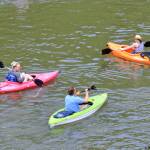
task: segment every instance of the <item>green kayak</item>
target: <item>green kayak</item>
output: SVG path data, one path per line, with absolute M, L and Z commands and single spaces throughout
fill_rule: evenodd
M 51 128 L 55 126 L 61 125 L 77 121 L 87 117 L 93 114 L 100 108 L 101 108 L 106 101 L 107 99 L 107 93 L 102 93 L 104 94 L 98 94 L 100 95 L 93 96 L 89 98 L 89 103 L 90 101 L 92 105 L 88 105 L 90 106 L 78 112 L 74 113 L 73 114 L 66 117 L 60 118 L 54 118 L 55 115 L 59 112 L 63 111 L 64 109 L 64 108 L 59 110 L 50 116 L 48 123 L 50 127 Z

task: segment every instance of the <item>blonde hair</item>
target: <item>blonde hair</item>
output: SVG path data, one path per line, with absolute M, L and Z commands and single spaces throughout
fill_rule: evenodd
M 138 40 L 142 41 L 142 37 L 139 35 L 135 35 L 134 39 L 137 40 Z
M 15 61 L 14 60 L 11 64 L 12 69 L 13 68 L 17 66 L 19 64 L 21 64 Z

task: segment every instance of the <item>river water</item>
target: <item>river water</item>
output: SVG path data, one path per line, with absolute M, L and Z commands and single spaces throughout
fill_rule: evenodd
M 150 98 L 149 96 L 150 90 L 149 86 L 150 82 L 150 70 L 149 66 L 145 66 L 134 63 L 127 62 L 110 56 L 104 56 L 100 55 L 100 50 L 105 47 L 106 43 L 110 41 L 127 44 L 131 43 L 135 34 L 139 34 L 143 36 L 145 41 L 150 39 L 150 0 L 117 0 L 107 0 L 103 1 L 99 0 L 0 0 L 0 60 L 4 62 L 7 67 L 14 60 L 18 61 L 23 65 L 23 69 L 27 72 L 45 72 L 55 70 L 61 70 L 61 73 L 55 83 L 41 89 L 37 89 L 16 93 L 0 95 L 0 150 L 7 150 L 84 150 L 144 150 L 150 143 Z M 72 85 L 82 90 L 87 87 L 95 84 L 98 90 L 89 94 L 93 95 L 104 92 L 108 92 L 108 103 L 94 115 L 79 122 L 52 129 L 48 128 L 48 119 L 51 114 L 57 110 L 63 107 L 67 88 Z M 2 81 L 7 71 L 1 68 L 0 79 Z

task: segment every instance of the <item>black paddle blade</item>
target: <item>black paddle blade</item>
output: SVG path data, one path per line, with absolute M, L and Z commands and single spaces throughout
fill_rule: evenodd
M 2 61 L 0 61 L 0 68 L 4 68 L 4 65 Z
M 97 90 L 95 85 L 92 85 L 89 89 L 88 87 L 88 91 L 93 90 Z M 80 91 L 80 93 L 84 93 L 86 91 L 84 90 L 82 91 Z
M 44 82 L 42 80 L 38 79 L 35 79 L 33 80 L 35 84 L 39 87 L 40 87 L 44 86 Z
M 150 47 L 150 41 L 148 41 L 144 43 L 144 47 Z
M 89 88 L 92 90 L 96 90 L 96 87 L 97 86 L 93 85 Z
M 105 48 L 104 50 L 103 48 L 101 54 L 103 55 L 111 53 L 112 50 L 108 48 Z
M 84 102 L 79 104 L 80 105 L 93 105 L 93 103 L 89 101 L 88 102 Z
M 96 86 L 94 85 L 92 85 L 89 89 L 88 87 L 88 91 L 92 90 L 96 90 Z

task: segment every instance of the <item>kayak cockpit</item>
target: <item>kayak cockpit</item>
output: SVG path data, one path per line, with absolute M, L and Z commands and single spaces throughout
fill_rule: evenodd
M 64 118 L 72 115 L 76 113 L 77 112 L 71 112 L 63 110 L 61 111 L 56 113 L 53 117 L 56 118 Z M 89 101 L 90 102 L 87 102 L 79 104 L 80 105 L 84 106 L 85 107 L 81 108 L 80 112 L 83 111 L 83 110 L 88 108 L 93 105 L 93 103 Z

